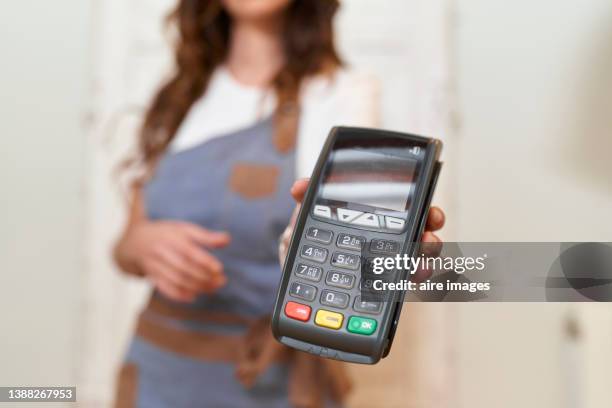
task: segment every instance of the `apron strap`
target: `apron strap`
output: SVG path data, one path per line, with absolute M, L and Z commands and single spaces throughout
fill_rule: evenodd
M 161 348 L 192 358 L 204 361 L 221 361 L 235 364 L 236 368 L 235 373 L 237 380 L 247 388 L 253 386 L 259 376 L 266 371 L 272 363 L 286 363 L 290 367 L 288 388 L 290 403 L 297 408 L 316 408 L 323 407 L 327 398 L 337 403 L 343 402 L 352 388 L 351 382 L 344 363 L 319 357 L 284 346 L 274 339 L 270 326 L 271 320 L 270 316 L 253 319 L 222 313 L 213 313 L 168 303 L 154 296 L 138 320 L 137 332 L 139 336 Z M 219 324 L 230 324 L 243 323 L 247 329 L 245 333 L 236 335 L 212 333 L 183 328 L 173 325 L 164 324 L 164 320 L 154 316 L 202 322 L 213 322 Z

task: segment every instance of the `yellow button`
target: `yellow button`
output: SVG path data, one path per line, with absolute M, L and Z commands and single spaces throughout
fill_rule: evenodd
M 315 318 L 315 322 L 317 325 L 333 329 L 339 329 L 342 325 L 343 319 L 343 315 L 340 313 L 333 312 L 322 309 L 318 310 Z

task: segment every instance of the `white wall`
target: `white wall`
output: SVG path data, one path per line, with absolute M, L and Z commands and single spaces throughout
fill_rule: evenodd
M 609 157 L 612 146 L 612 3 L 608 0 L 514 0 L 456 0 L 457 25 L 455 47 L 461 126 L 457 148 L 457 239 L 467 241 L 552 241 L 612 241 L 612 162 Z M 612 400 L 609 369 L 612 365 L 612 309 L 604 305 L 516 304 L 459 304 L 454 307 L 458 399 L 457 406 L 474 408 L 499 407 L 609 407 Z M 580 334 L 575 342 L 568 333 L 570 319 L 575 319 Z
M 76 381 L 79 311 L 83 271 L 84 171 L 85 135 L 83 130 L 87 103 L 87 64 L 90 10 L 88 1 L 44 2 L 28 0 L 1 3 L 0 46 L 2 53 L 0 68 L 0 186 L 0 320 L 0 385 L 74 385 Z
M 86 261 L 87 277 L 82 289 L 86 295 L 79 381 L 81 400 L 86 407 L 107 407 L 113 402 L 116 373 L 122 360 L 131 335 L 135 316 L 145 298 L 148 288 L 146 283 L 138 279 L 127 278 L 116 269 L 111 258 L 111 251 L 126 218 L 126 184 L 120 185 L 121 176 L 120 165 L 128 156 L 135 142 L 142 112 L 169 66 L 169 53 L 162 36 L 163 19 L 175 0 L 136 0 L 128 2 L 121 0 L 94 0 L 96 18 L 92 30 L 93 65 L 91 70 L 93 87 L 92 98 L 92 121 L 89 129 L 90 139 L 87 148 L 90 160 L 87 167 L 88 217 L 87 222 Z
M 612 165 L 607 154 L 612 148 L 612 3 L 608 0 L 540 0 L 536 1 L 520 0 L 509 2 L 501 0 L 458 0 L 458 28 L 456 42 L 457 67 L 462 122 L 460 155 L 462 164 L 458 179 L 461 183 L 460 214 L 461 240 L 547 240 L 552 241 L 611 240 L 612 220 L 608 210 L 612 207 Z

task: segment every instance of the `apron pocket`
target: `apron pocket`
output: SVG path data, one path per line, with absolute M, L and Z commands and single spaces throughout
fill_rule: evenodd
M 243 162 L 238 162 L 232 167 L 229 182 L 229 189 L 246 199 L 254 200 L 274 196 L 278 189 L 278 182 L 280 170 L 276 165 L 266 165 Z

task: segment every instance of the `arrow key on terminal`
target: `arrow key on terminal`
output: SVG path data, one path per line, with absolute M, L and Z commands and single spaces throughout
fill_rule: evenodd
M 363 213 L 364 212 L 342 208 L 338 208 L 337 210 L 338 220 L 342 222 L 349 223 L 356 218 L 362 215 Z
M 351 224 L 352 224 L 369 227 L 374 227 L 378 228 L 380 226 L 379 223 L 378 216 L 374 214 L 370 213 L 365 213 L 352 221 L 351 220 Z

